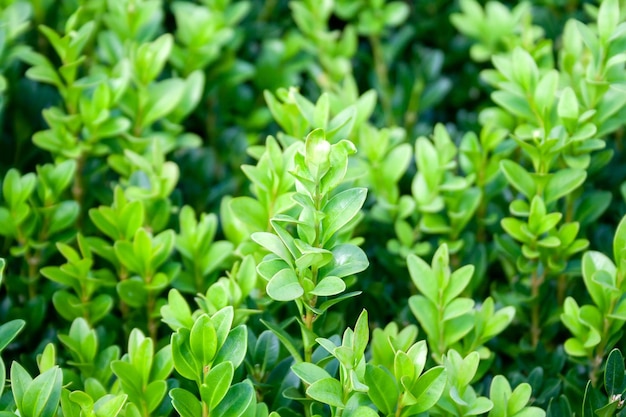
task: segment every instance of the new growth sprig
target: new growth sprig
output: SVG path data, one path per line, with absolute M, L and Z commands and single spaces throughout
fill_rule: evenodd
M 257 267 L 259 274 L 268 281 L 266 288 L 268 296 L 277 301 L 295 301 L 299 312 L 297 320 L 301 328 L 306 362 L 310 360 L 315 341 L 314 321 L 337 301 L 353 296 L 358 293 L 344 293 L 347 287 L 345 279 L 367 268 L 368 262 L 366 255 L 359 247 L 349 241 L 351 232 L 356 224 L 359 213 L 365 201 L 367 190 L 363 188 L 350 188 L 336 193 L 346 173 L 348 165 L 348 156 L 356 151 L 351 142 L 343 140 L 332 145 L 328 142 L 322 129 L 316 129 L 308 135 L 303 149 L 295 155 L 293 172 L 296 190 L 292 197 L 300 210 L 297 216 L 283 214 L 270 219 L 273 232 L 257 232 L 252 235 L 253 240 L 270 252 Z

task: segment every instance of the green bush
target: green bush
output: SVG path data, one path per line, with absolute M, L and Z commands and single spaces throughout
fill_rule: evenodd
M 626 1 L 606 0 L 599 3 L 557 0 L 526 2 L 335 0 L 246 1 L 224 0 L 0 0 L 0 174 L 3 180 L 0 203 L 0 372 L 8 378 L 0 387 L 0 417 L 132 417 L 151 416 L 274 417 L 475 416 L 502 417 L 625 416 L 626 374 L 622 352 L 626 347 L 626 153 L 623 140 L 626 115 Z

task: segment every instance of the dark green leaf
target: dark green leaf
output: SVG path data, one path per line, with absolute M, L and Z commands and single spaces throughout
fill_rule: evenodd
M 20 333 L 26 324 L 24 320 L 19 319 L 15 319 L 1 325 L 0 328 L 0 352 L 5 349 L 7 345 L 11 343 L 16 336 Z
M 616 394 L 620 394 L 623 390 L 625 369 L 624 364 L 624 359 L 621 353 L 618 349 L 614 349 L 610 352 L 606 362 L 604 380 L 605 389 L 610 397 Z

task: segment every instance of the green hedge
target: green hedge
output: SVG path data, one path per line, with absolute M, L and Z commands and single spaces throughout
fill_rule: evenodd
M 557 0 L 525 2 L 338 0 L 245 1 L 231 0 L 0 0 L 0 175 L 3 181 L 0 203 L 0 372 L 8 377 L 0 387 L 0 416 L 132 417 L 151 416 L 271 417 L 472 416 L 504 417 L 623 416 L 626 303 L 626 168 L 623 136 L 626 117 L 626 1 L 605 0 L 600 3 Z

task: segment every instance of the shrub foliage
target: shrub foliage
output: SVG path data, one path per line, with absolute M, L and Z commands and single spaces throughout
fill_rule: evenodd
M 502 417 L 625 416 L 626 375 L 621 350 L 626 347 L 626 169 L 623 137 L 626 117 L 626 1 L 587 2 L 551 0 L 525 2 L 337 0 L 0 0 L 0 245 L 0 374 L 0 417 L 136 417 L 149 416 L 276 417 L 475 416 Z

